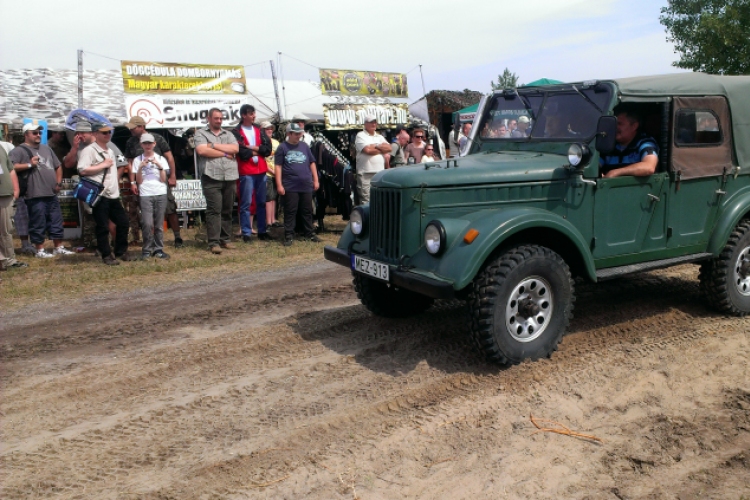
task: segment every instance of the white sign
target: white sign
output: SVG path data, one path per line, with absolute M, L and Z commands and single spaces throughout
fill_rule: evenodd
M 206 201 L 204 197 L 200 180 L 176 180 L 177 184 L 172 190 L 177 206 L 177 211 L 202 210 L 206 210 Z
M 144 119 L 146 123 L 146 128 L 177 128 L 200 127 L 206 126 L 208 111 L 212 108 L 217 108 L 223 111 L 224 117 L 223 126 L 235 126 L 240 120 L 240 106 L 248 103 L 247 96 L 201 95 L 148 95 L 140 94 L 126 96 L 125 100 L 127 119 L 138 116 Z

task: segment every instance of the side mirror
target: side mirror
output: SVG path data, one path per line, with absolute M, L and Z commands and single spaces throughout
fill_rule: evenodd
M 609 154 L 615 149 L 616 141 L 616 135 L 617 119 L 613 116 L 600 116 L 597 127 L 595 147 L 600 154 Z

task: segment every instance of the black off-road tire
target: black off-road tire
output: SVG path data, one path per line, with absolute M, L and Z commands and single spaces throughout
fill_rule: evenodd
M 353 283 L 358 297 L 364 306 L 374 314 L 378 316 L 393 318 L 402 318 L 422 313 L 434 304 L 434 299 L 414 292 L 393 286 L 392 284 L 369 278 L 358 273 L 354 273 Z
M 563 336 L 571 318 L 575 300 L 573 280 L 568 266 L 558 254 L 545 247 L 534 245 L 513 248 L 490 263 L 478 274 L 473 283 L 468 302 L 472 336 L 476 344 L 490 362 L 502 365 L 514 365 L 526 359 L 535 360 L 550 356 L 556 349 Z M 530 312 L 530 321 L 545 320 L 535 332 L 525 336 L 523 323 L 530 331 L 529 318 L 525 318 L 518 312 L 523 298 L 525 290 L 529 299 L 536 297 L 533 303 L 538 305 L 538 312 Z M 544 303 L 545 296 L 550 299 L 545 310 Z M 549 287 L 548 291 L 538 286 Z M 532 296 L 532 287 L 537 287 Z
M 747 261 L 750 245 L 750 220 L 742 220 L 731 234 L 724 248 L 719 256 L 705 262 L 701 266 L 699 275 L 701 292 L 709 304 L 718 311 L 738 316 L 744 316 L 750 313 L 750 288 L 747 280 L 738 279 L 737 273 L 741 264 L 741 258 Z

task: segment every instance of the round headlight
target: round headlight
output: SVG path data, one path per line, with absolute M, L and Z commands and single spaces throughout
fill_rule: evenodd
M 438 255 L 444 249 L 445 243 L 445 230 L 441 223 L 436 221 L 428 223 L 424 233 L 424 239 L 425 247 L 430 255 Z
M 571 144 L 568 151 L 568 159 L 571 166 L 576 167 L 581 163 L 583 157 L 583 153 L 582 149 L 579 144 Z
M 351 231 L 355 235 L 359 235 L 363 233 L 364 227 L 364 218 L 363 213 L 361 209 L 356 208 L 350 212 L 350 220 L 349 222 Z
M 584 144 L 574 143 L 570 145 L 568 152 L 568 160 L 571 166 L 575 168 L 582 167 L 586 165 L 590 159 L 591 154 L 589 148 Z

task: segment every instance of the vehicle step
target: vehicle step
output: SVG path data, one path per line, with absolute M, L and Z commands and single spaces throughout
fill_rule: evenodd
M 672 258 L 614 267 L 597 270 L 596 275 L 598 280 L 602 281 L 630 274 L 668 267 L 675 265 L 703 260 L 713 257 L 711 253 L 697 253 L 688 255 Z

